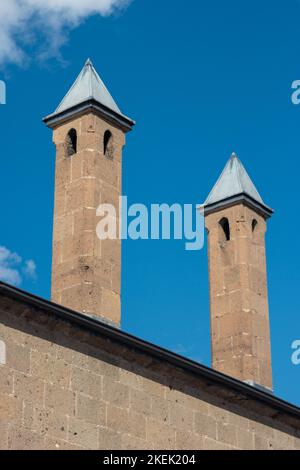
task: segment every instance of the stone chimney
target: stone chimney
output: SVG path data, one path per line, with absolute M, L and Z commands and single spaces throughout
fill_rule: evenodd
M 96 316 L 116 326 L 120 326 L 121 256 L 121 240 L 99 240 L 96 233 L 97 221 L 96 210 L 100 203 L 110 203 L 114 205 L 118 215 L 122 178 L 122 152 L 125 141 L 125 134 L 132 129 L 135 122 L 123 115 L 94 68 L 89 59 L 78 77 L 54 113 L 44 119 L 47 126 L 53 129 L 53 138 L 56 150 L 55 198 L 53 238 L 52 281 L 52 300 L 77 311 Z
M 219 371 L 248 383 L 272 389 L 272 380 L 267 280 L 265 246 L 266 220 L 274 213 L 263 201 L 239 159 L 233 154 L 205 203 L 205 216 L 208 235 L 208 248 L 210 292 L 212 366 Z

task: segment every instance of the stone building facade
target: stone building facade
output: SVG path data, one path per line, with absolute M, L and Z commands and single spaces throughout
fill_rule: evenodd
M 100 321 L 21 292 L 14 288 L 0 284 L 0 337 L 6 347 L 6 364 L 0 367 L 0 449 L 220 449 L 300 449 L 300 410 L 256 388 L 132 337 Z
M 272 386 L 264 236 L 265 222 L 272 212 L 262 201 L 239 160 L 233 155 L 206 203 L 206 222 L 209 233 L 209 242 L 213 367 L 209 368 L 122 332 L 120 328 L 120 292 L 121 248 L 118 239 L 105 244 L 95 236 L 96 208 L 101 201 L 118 204 L 117 198 L 121 191 L 121 161 L 126 132 L 132 128 L 134 122 L 122 114 L 89 60 L 75 83 L 55 112 L 44 120 L 53 129 L 56 148 L 56 163 L 52 286 L 52 303 L 0 282 L 0 449 L 156 449 L 294 449 L 300 450 L 300 409 L 277 398 L 271 391 Z

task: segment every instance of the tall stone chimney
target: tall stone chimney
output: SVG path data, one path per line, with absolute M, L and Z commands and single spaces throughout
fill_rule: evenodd
M 272 389 L 272 380 L 268 299 L 265 247 L 266 220 L 274 213 L 263 201 L 239 159 L 233 153 L 219 179 L 205 202 L 205 216 L 208 235 L 208 248 L 210 292 L 212 367 L 220 371 L 248 383 Z
M 99 240 L 96 233 L 97 221 L 96 210 L 100 203 L 110 203 L 114 205 L 118 215 L 122 178 L 122 150 L 125 143 L 125 134 L 132 129 L 135 122 L 123 115 L 94 68 L 90 60 L 88 60 L 75 82 L 54 113 L 44 119 L 47 126 L 53 129 L 53 138 L 56 150 L 55 200 L 54 213 L 52 275 L 52 300 L 74 310 L 99 317 L 108 322 L 118 326 L 120 322 L 121 258 L 121 247 L 120 240 Z

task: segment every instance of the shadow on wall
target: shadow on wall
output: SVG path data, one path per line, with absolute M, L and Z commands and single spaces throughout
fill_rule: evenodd
M 12 337 L 24 342 L 26 348 L 50 355 L 58 362 L 57 355 L 65 362 L 90 373 L 101 370 L 104 375 L 106 370 L 109 377 L 120 371 L 130 372 L 131 380 L 138 384 L 144 380 L 158 391 L 160 386 L 166 386 L 167 398 L 176 406 L 190 404 L 190 409 L 201 409 L 201 404 L 214 407 L 213 412 L 226 422 L 226 416 L 232 413 L 234 419 L 245 418 L 257 423 L 274 428 L 295 436 L 295 425 L 299 430 L 299 421 L 290 416 L 278 413 L 275 409 L 224 386 L 205 379 L 174 366 L 161 359 L 156 358 L 119 343 L 90 330 L 59 318 L 53 313 L 26 304 L 1 295 L 0 300 L 0 335 L 2 346 L 2 358 L 3 356 L 3 344 L 6 343 L 9 368 L 9 350 Z M 47 380 L 47 368 L 43 368 L 41 379 Z M 52 379 L 54 385 L 61 386 L 56 382 L 55 369 Z M 192 403 L 194 399 L 199 401 L 194 408 Z M 203 424 L 204 432 L 207 425 Z

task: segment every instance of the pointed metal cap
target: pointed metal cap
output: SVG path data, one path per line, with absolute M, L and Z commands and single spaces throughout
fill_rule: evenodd
M 244 202 L 245 204 L 250 206 L 267 218 L 271 216 L 273 212 L 273 210 L 265 204 L 243 165 L 235 153 L 233 153 L 226 165 L 221 175 L 213 188 L 205 202 L 205 214 L 207 214 L 238 203 Z
M 74 83 L 57 108 L 54 113 L 44 119 L 44 122 L 50 127 L 52 127 L 76 116 L 76 115 L 89 108 L 94 108 L 111 121 L 113 121 L 126 130 L 130 130 L 135 122 L 123 115 L 119 108 L 95 69 L 90 59 L 87 59 L 83 68 Z

